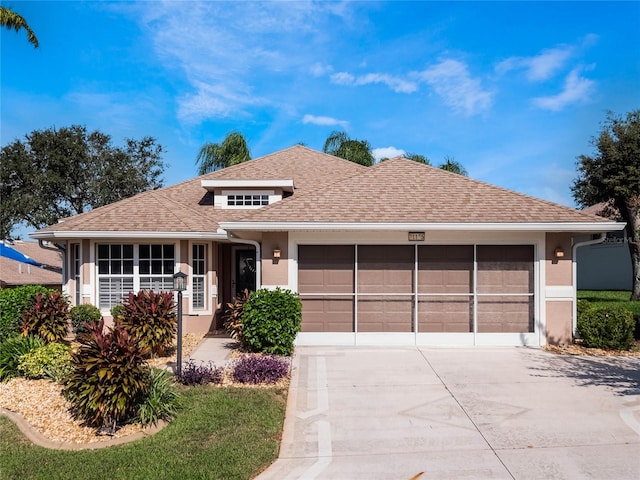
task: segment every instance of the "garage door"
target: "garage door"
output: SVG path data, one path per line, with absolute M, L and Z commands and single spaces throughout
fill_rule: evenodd
M 303 307 L 302 332 L 311 332 L 448 334 L 480 335 L 485 334 L 533 334 L 535 313 L 534 290 L 534 247 L 529 245 L 304 245 L 298 248 L 298 284 Z

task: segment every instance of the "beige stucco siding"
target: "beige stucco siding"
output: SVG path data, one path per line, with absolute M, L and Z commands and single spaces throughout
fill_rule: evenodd
M 546 233 L 546 256 L 545 260 L 546 282 L 546 286 L 567 286 L 572 285 L 572 253 L 571 234 L 567 233 Z M 555 249 L 561 248 L 564 255 L 561 257 L 555 257 Z
M 571 342 L 573 325 L 573 298 L 575 286 L 572 270 L 572 235 L 568 233 L 547 233 L 545 239 L 545 270 L 546 304 L 545 308 L 546 318 L 546 339 L 549 344 L 559 344 Z M 557 256 L 556 249 L 562 250 L 562 256 Z
M 262 284 L 266 287 L 288 285 L 288 261 L 289 257 L 288 242 L 288 232 L 264 232 L 262 239 L 261 259 L 262 261 Z M 280 258 L 274 258 L 274 250 L 280 250 Z
M 546 305 L 546 315 L 547 319 L 546 330 L 546 336 L 548 344 L 567 344 L 572 342 L 572 324 L 571 320 L 573 311 L 573 301 L 548 301 Z

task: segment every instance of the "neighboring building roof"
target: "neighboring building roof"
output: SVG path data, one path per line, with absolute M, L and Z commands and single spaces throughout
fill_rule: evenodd
M 401 158 L 393 159 L 371 167 L 366 167 L 301 146 L 295 146 L 288 149 L 158 190 L 146 192 L 68 219 L 38 231 L 33 236 L 37 238 L 88 236 L 124 236 L 136 233 L 155 236 L 226 236 L 219 228 L 254 228 L 258 226 L 304 224 L 316 223 L 361 225 L 368 224 L 435 224 L 464 226 L 473 224 L 530 225 L 554 224 L 576 226 L 577 230 L 600 229 L 616 230 L 623 227 L 606 219 Z M 212 194 L 202 187 L 202 180 L 281 180 L 292 179 L 296 191 L 293 195 L 269 206 L 252 210 L 214 208 Z
M 30 242 L 14 241 L 11 247 L 46 266 L 45 268 L 38 267 L 4 257 L 0 257 L 0 286 L 35 285 L 61 285 L 62 281 L 62 257 L 60 253 L 54 251 L 41 248 L 37 242 Z

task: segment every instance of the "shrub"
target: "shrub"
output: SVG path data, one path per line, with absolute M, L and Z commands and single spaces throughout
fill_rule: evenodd
M 151 354 L 163 356 L 172 345 L 176 334 L 177 325 L 176 308 L 171 292 L 156 293 L 151 290 L 143 290 L 136 295 L 131 292 L 123 305 L 124 309 L 124 315 L 115 319 L 116 323 L 122 327 L 144 347 L 148 347 Z
M 183 366 L 181 375 L 176 375 L 176 380 L 183 385 L 190 385 L 207 384 L 211 383 L 218 384 L 222 383 L 223 375 L 223 369 L 215 367 L 210 361 L 208 365 L 197 365 L 191 360 L 190 360 Z
M 55 381 L 60 381 L 66 377 L 72 370 L 71 361 L 70 347 L 64 344 L 53 342 L 22 355 L 19 360 L 18 371 L 23 377 L 34 379 L 45 377 L 51 378 Z
M 25 337 L 15 336 L 7 339 L 0 343 L 0 381 L 4 381 L 19 375 L 18 367 L 22 356 L 31 352 L 45 345 L 41 339 L 29 336 Z
M 122 318 L 124 316 L 125 310 L 124 306 L 121 304 L 116 304 L 111 307 L 110 312 L 111 316 L 115 322 Z
M 250 351 L 274 354 L 290 355 L 293 350 L 293 345 L 296 335 L 300 329 L 301 319 L 301 303 L 297 295 L 289 290 L 283 290 L 277 287 L 276 290 L 261 289 L 251 294 L 244 307 L 242 322 L 243 336 L 247 347 Z
M 581 311 L 578 316 L 577 323 L 577 334 L 582 339 L 583 345 L 587 347 L 620 350 L 626 350 L 630 349 L 633 343 L 634 320 L 630 311 L 621 306 L 615 305 L 609 306 L 593 306 Z
M 236 297 L 235 296 L 229 304 L 228 302 L 224 317 L 224 325 L 225 329 L 230 336 L 240 344 L 241 348 L 245 348 L 244 338 L 242 334 L 242 322 L 244 306 L 250 295 L 249 289 L 246 289 Z
M 148 387 L 147 394 L 145 401 L 139 405 L 138 412 L 138 419 L 143 425 L 156 424 L 161 420 L 169 421 L 175 416 L 180 406 L 181 397 L 175 389 L 171 374 L 165 370 L 152 368 L 148 374 L 147 383 Z
M 234 381 L 246 384 L 259 384 L 263 383 L 272 384 L 277 382 L 288 375 L 289 371 L 289 365 L 287 361 L 281 358 L 275 356 L 255 355 L 247 355 L 235 362 L 232 368 L 232 377 Z
M 68 331 L 69 315 L 69 304 L 67 299 L 59 292 L 44 294 L 38 292 L 35 296 L 35 303 L 22 313 L 22 336 L 30 335 L 38 337 L 49 343 L 62 341 L 66 336 Z
M 117 325 L 112 329 L 104 330 L 104 319 L 98 323 L 90 326 L 87 333 L 77 336 L 80 346 L 72 355 L 73 371 L 65 381 L 64 395 L 72 403 L 72 413 L 92 426 L 115 429 L 117 425 L 133 420 L 138 414 L 139 405 L 145 401 L 147 395 L 149 368 L 145 359 L 148 354 L 148 349 L 140 346 L 134 337 Z
M 8 289 L 0 289 L 0 342 L 12 336 L 21 334 L 22 318 L 22 313 L 29 308 L 35 303 L 35 297 L 37 293 L 47 294 L 55 292 L 42 286 L 36 286 L 29 285 Z
M 89 304 L 80 304 L 71 308 L 70 312 L 70 316 L 72 324 L 73 332 L 77 334 L 86 333 L 87 329 L 84 324 L 86 323 L 90 325 L 98 322 L 102 317 L 100 310 L 96 306 Z

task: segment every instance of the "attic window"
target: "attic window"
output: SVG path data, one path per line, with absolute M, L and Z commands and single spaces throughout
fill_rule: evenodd
M 227 197 L 227 206 L 265 206 L 269 204 L 269 195 L 256 194 L 246 195 L 239 195 L 229 194 Z

